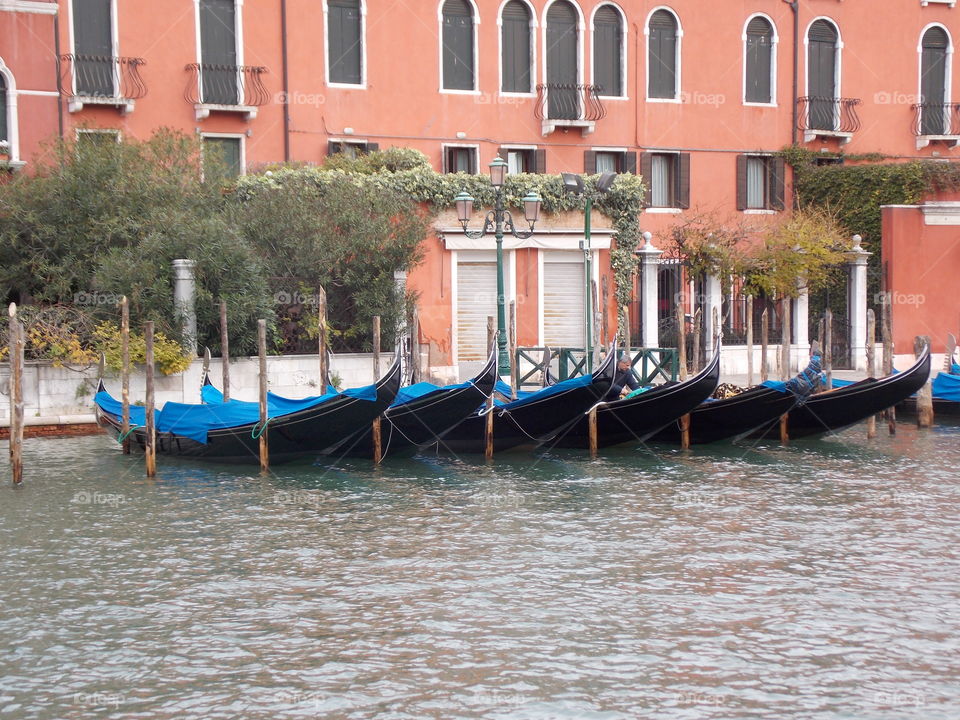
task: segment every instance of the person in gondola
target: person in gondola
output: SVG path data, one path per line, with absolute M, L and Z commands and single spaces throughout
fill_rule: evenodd
M 613 382 L 604 398 L 607 402 L 620 399 L 624 393 L 639 389 L 640 385 L 632 369 L 629 355 L 623 352 L 619 358 Z
M 805 398 L 818 390 L 821 384 L 822 362 L 822 352 L 815 341 L 811 350 L 811 357 L 808 366 L 796 376 L 790 380 L 786 382 L 786 389 L 800 397 Z

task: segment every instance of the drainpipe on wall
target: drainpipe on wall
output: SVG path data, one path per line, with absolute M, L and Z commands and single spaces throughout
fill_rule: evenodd
M 791 137 L 793 146 L 797 144 L 798 122 L 798 112 L 797 108 L 798 98 L 799 49 L 799 0 L 784 0 L 791 8 L 793 15 L 793 67 L 792 90 L 792 120 Z
M 290 126 L 289 107 L 288 60 L 287 31 L 287 0 L 281 0 L 281 39 L 282 63 L 283 109 L 284 149 L 284 158 L 285 162 L 290 162 Z
M 60 59 L 61 53 L 59 32 L 60 34 L 59 13 L 54 15 L 54 40 L 56 79 L 58 119 L 59 136 L 62 141 L 65 133 L 63 109 L 62 80 L 61 75 L 61 63 Z

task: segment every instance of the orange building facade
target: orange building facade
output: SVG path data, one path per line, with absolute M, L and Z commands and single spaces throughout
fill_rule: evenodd
M 815 150 L 886 154 L 898 158 L 956 158 L 960 129 L 960 80 L 953 71 L 960 13 L 954 0 L 884 2 L 751 0 L 658 2 L 635 0 L 438 0 L 398 3 L 371 0 L 0 0 L 0 61 L 5 119 L 0 147 L 11 170 L 28 169 L 47 138 L 101 133 L 143 138 L 162 125 L 197 134 L 220 147 L 239 171 L 277 161 L 321 162 L 331 152 L 403 146 L 422 150 L 439 171 L 485 172 L 491 159 L 502 154 L 515 172 L 631 172 L 643 175 L 649 189 L 641 227 L 653 235 L 649 259 L 676 223 L 706 212 L 723 221 L 765 223 L 790 207 L 790 173 L 773 153 L 794 142 Z M 408 279 L 421 295 L 422 340 L 434 366 L 464 366 L 482 354 L 486 316 L 496 312 L 492 239 L 470 241 L 452 215 L 443 215 L 425 244 L 426 260 Z M 582 215 L 544 219 L 530 240 L 506 240 L 506 295 L 516 306 L 520 345 L 582 345 Z M 594 280 L 599 296 L 608 298 L 606 319 L 597 318 L 599 342 L 615 333 L 609 226 L 596 217 Z M 670 295 L 661 285 L 658 295 L 638 288 L 632 321 L 635 337 L 657 344 L 656 319 L 669 313 Z M 794 324 L 799 356 L 806 348 L 805 304 L 800 302 Z M 707 283 L 705 309 L 720 302 L 718 285 Z

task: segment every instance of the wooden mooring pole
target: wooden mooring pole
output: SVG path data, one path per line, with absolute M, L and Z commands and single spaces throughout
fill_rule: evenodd
M 494 393 L 491 393 L 488 403 L 488 411 L 486 416 L 485 429 L 485 459 L 489 461 L 492 459 L 494 452 L 494 428 L 493 417 Z M 487 321 L 487 354 L 491 352 L 496 341 L 494 327 L 494 320 L 493 316 L 488 316 Z
M 768 356 L 769 334 L 769 323 L 768 308 L 764 308 L 761 317 L 761 383 L 768 381 Z
M 686 380 L 687 376 L 686 337 L 686 329 L 684 308 L 682 302 L 677 306 L 676 313 L 677 331 L 678 353 L 679 375 L 681 381 Z
M 380 374 L 381 328 L 381 317 L 378 315 L 373 317 L 372 326 L 372 331 L 374 378 L 375 383 L 379 380 Z M 378 465 L 382 460 L 382 444 L 381 419 L 379 416 L 372 421 L 373 460 Z
M 892 304 L 891 293 L 888 291 L 883 293 L 883 304 L 881 308 L 881 334 L 883 345 L 883 371 L 885 377 L 893 373 L 893 359 L 894 347 L 892 335 Z M 884 414 L 888 424 L 888 432 L 891 436 L 896 434 L 896 411 L 894 406 L 886 410 Z
M 868 377 L 875 377 L 876 370 L 875 355 L 876 331 L 876 324 L 875 313 L 873 309 L 867 309 L 867 325 L 866 368 Z M 867 439 L 875 438 L 877 433 L 876 424 L 876 415 L 871 415 L 867 421 Z
M 229 361 L 230 357 L 229 344 L 229 337 L 227 311 L 226 301 L 220 300 L 220 307 L 221 355 L 222 387 L 223 401 L 227 403 L 230 399 L 230 372 Z
M 320 395 L 326 394 L 329 381 L 329 354 L 327 342 L 327 300 L 325 290 L 321 285 L 318 285 L 318 342 Z
M 154 321 L 147 321 L 144 325 L 145 349 L 145 370 L 146 380 L 145 403 L 145 448 L 144 448 L 146 476 L 152 479 L 156 474 L 156 438 L 155 415 L 155 389 L 154 385 L 155 373 L 154 346 Z
M 420 328 L 419 311 L 415 309 L 413 313 L 411 335 L 412 374 L 412 379 L 413 383 L 419 383 L 422 379 L 421 357 L 420 338 Z
M 832 324 L 833 316 L 831 308 L 826 308 L 824 318 L 824 334 L 823 357 L 823 369 L 826 375 L 826 382 L 825 386 L 828 391 L 833 389 L 832 360 L 832 350 L 833 346 L 832 339 Z
M 269 421 L 268 408 L 267 346 L 266 339 L 266 320 L 261 318 L 258 322 L 259 393 L 259 439 L 258 437 L 260 469 L 262 473 L 268 472 L 269 466 L 268 425 Z
M 122 452 L 125 456 L 131 453 L 130 427 L 130 351 L 129 336 L 130 332 L 129 319 L 129 302 L 127 297 L 123 296 L 121 300 L 121 395 L 122 411 L 121 422 Z
M 747 387 L 753 387 L 753 382 L 754 360 L 753 353 L 754 349 L 753 345 L 754 341 L 753 334 L 754 325 L 753 320 L 753 295 L 748 295 L 746 299 L 746 334 L 747 356 Z
M 699 372 L 700 366 L 701 338 L 703 321 L 701 308 L 697 308 L 693 316 L 691 372 L 695 374 Z
M 517 396 L 518 375 L 517 358 L 516 309 L 516 301 L 511 301 L 509 305 L 509 326 L 508 349 L 510 360 L 511 398 L 516 400 Z
M 917 393 L 917 426 L 921 428 L 933 427 L 934 422 L 934 414 L 932 390 L 932 383 L 929 377 Z M 915 357 L 919 358 L 926 347 L 928 347 L 931 341 L 929 336 L 916 336 L 914 344 L 914 349 Z
M 9 305 L 9 353 L 10 375 L 9 383 L 10 393 L 10 407 L 9 450 L 13 485 L 22 484 L 23 474 L 22 452 L 24 417 L 23 390 L 23 375 L 25 335 L 23 327 L 17 318 L 17 308 L 15 302 Z
M 791 360 L 792 336 L 792 302 L 790 297 L 784 297 L 782 301 L 782 327 L 781 350 L 780 364 L 781 372 L 781 380 L 786 381 L 792 377 Z

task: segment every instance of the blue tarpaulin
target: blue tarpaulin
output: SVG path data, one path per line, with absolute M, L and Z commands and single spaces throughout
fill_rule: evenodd
M 960 402 L 960 374 L 949 374 L 940 372 L 933 381 L 933 395 L 935 398 L 958 402 Z M 955 366 L 960 372 L 960 367 Z
M 518 399 L 507 403 L 496 401 L 498 406 L 508 409 L 513 409 L 535 401 L 577 388 L 588 386 L 593 382 L 592 374 L 570 379 L 533 392 L 525 392 L 517 391 Z M 510 387 L 501 381 L 497 385 L 497 391 L 502 393 L 508 397 L 510 396 Z
M 441 386 L 426 382 L 421 382 L 400 389 L 391 407 L 402 405 L 410 402 L 440 389 L 453 390 L 469 387 L 472 383 L 471 380 L 463 383 L 453 385 Z

